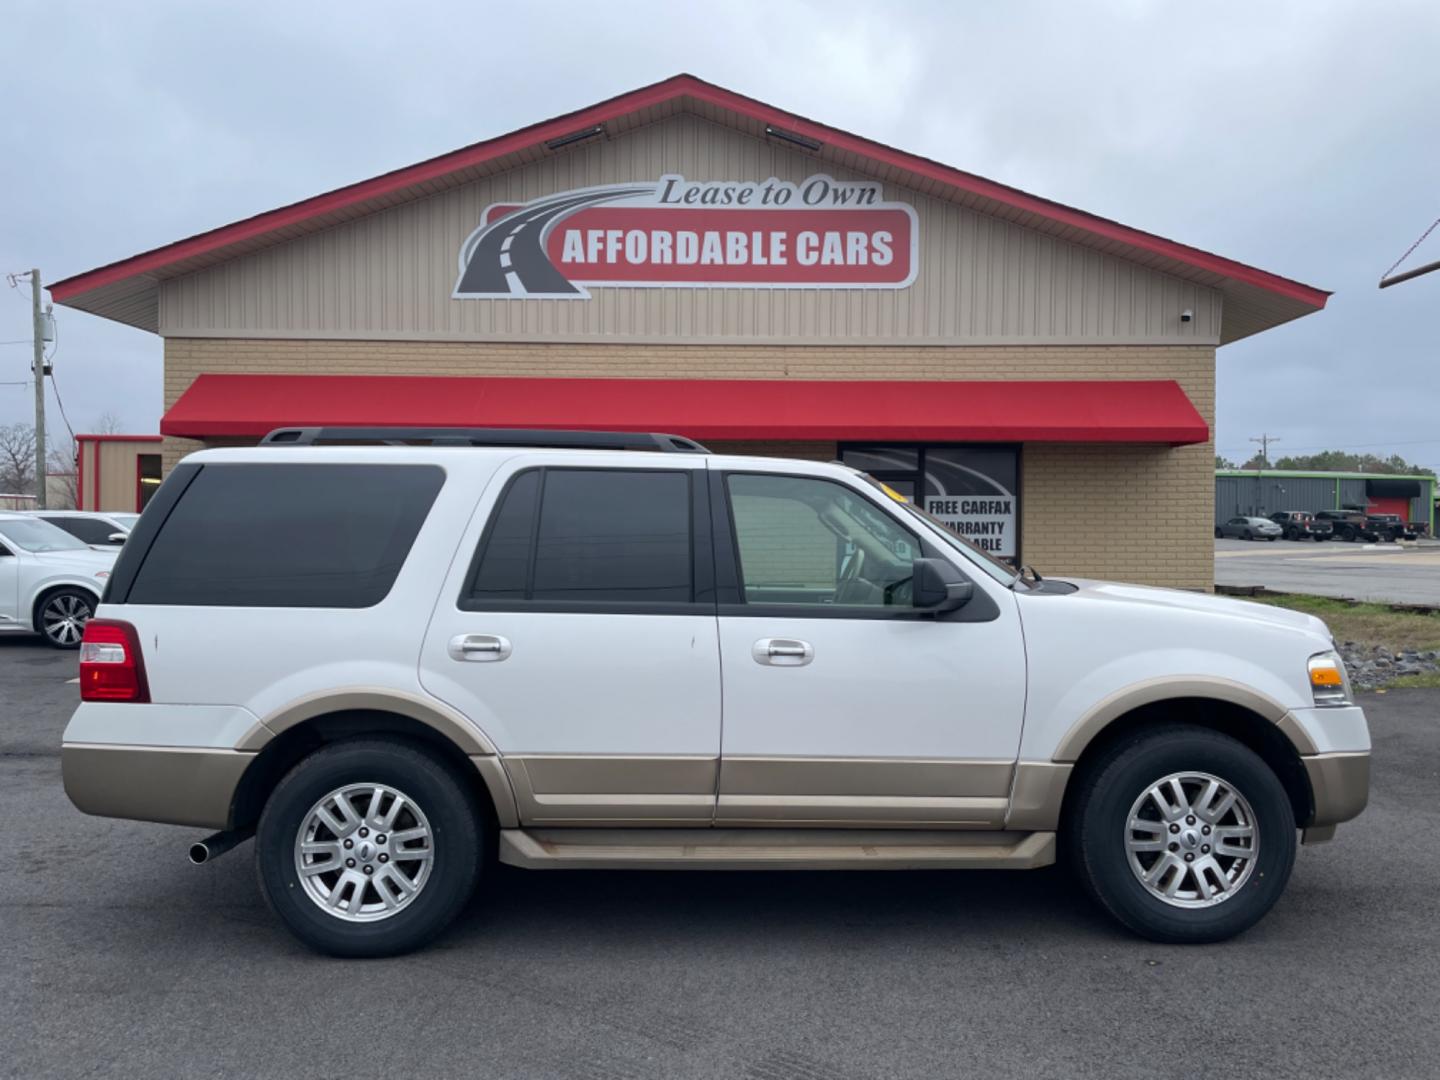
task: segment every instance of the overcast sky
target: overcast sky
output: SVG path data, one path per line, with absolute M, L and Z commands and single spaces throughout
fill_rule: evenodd
M 0 274 L 37 266 L 52 281 L 236 219 L 420 160 L 684 71 L 832 125 L 1336 292 L 1326 311 L 1220 350 L 1217 449 L 1243 459 L 1262 430 L 1281 437 L 1275 454 L 1337 448 L 1392 452 L 1440 468 L 1440 273 L 1379 293 L 1376 279 L 1440 212 L 1440 2 L 1179 3 L 1141 0 L 1034 3 L 777 2 L 564 4 L 372 3 L 9 2 L 0 46 Z M 61 308 L 55 371 L 71 425 L 86 431 L 108 410 L 131 432 L 156 431 L 161 404 L 161 341 L 150 334 Z M 30 419 L 28 345 L 29 295 L 0 284 L 0 424 Z M 1440 259 L 1440 228 L 1407 264 Z

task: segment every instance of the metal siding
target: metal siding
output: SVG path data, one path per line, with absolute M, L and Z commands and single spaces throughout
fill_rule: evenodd
M 96 474 L 99 482 L 100 496 L 96 510 L 130 512 L 137 511 L 137 459 L 141 452 L 158 453 L 158 444 L 126 442 L 103 442 L 96 444 Z
M 592 300 L 451 300 L 459 248 L 491 202 L 520 202 L 568 188 L 654 178 L 671 171 L 699 180 L 802 179 L 826 171 L 840 179 L 865 179 L 866 174 L 684 114 L 499 174 L 457 186 L 160 283 L 160 331 L 167 336 L 302 337 L 519 340 L 632 339 L 869 340 L 971 343 L 1014 341 L 1209 344 L 1219 335 L 1220 293 L 964 206 L 887 184 L 885 198 L 914 204 L 919 221 L 919 278 L 905 290 L 594 289 Z M 1189 325 L 1178 320 L 1184 305 L 1196 311 Z
M 1365 479 L 1341 479 L 1340 484 L 1340 502 L 1342 506 L 1349 505 L 1363 507 L 1367 506 L 1369 501 Z
M 1234 516 L 1267 516 L 1278 511 L 1313 511 L 1334 508 L 1334 480 L 1318 477 L 1245 476 L 1216 476 L 1215 521 L 1217 525 Z

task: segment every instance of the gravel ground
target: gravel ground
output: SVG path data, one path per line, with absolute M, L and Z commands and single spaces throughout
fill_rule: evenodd
M 1329 844 L 1302 849 L 1288 892 L 1272 915 L 1238 941 L 1204 948 L 1159 947 L 1130 937 L 1093 909 L 1061 871 L 884 874 L 495 872 L 460 926 L 432 950 L 399 960 L 343 963 L 307 954 L 279 927 L 258 898 L 249 844 L 203 868 L 185 864 L 184 847 L 197 831 L 86 818 L 71 808 L 60 789 L 57 740 L 74 700 L 73 657 L 18 640 L 0 640 L 0 916 L 7 945 L 0 969 L 0 1075 L 16 1077 L 575 1077 L 599 1080 L 706 1077 L 819 1080 L 961 1077 L 1228 1078 L 1415 1078 L 1440 1076 L 1435 1030 L 1440 994 L 1440 691 L 1398 691 L 1365 698 L 1377 740 L 1372 807 Z
M 1339 648 L 1353 687 L 1357 690 L 1372 690 L 1385 685 L 1395 678 L 1430 674 L 1440 671 L 1440 653 L 1435 650 L 1411 650 L 1395 651 L 1383 645 L 1370 646 L 1352 641 L 1343 641 Z

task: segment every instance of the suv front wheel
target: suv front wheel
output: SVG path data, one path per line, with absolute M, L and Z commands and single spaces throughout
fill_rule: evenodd
M 322 748 L 296 765 L 281 781 L 266 804 L 257 829 L 257 870 L 266 900 L 293 933 L 313 949 L 336 956 L 373 957 L 400 954 L 427 944 L 450 924 L 473 893 L 482 860 L 484 837 L 479 808 L 449 765 L 404 741 L 375 738 L 340 742 Z
M 1144 937 L 1163 943 L 1198 943 L 1224 940 L 1249 928 L 1272 908 L 1286 885 L 1296 854 L 1296 823 L 1290 801 L 1280 781 L 1260 757 L 1234 739 L 1205 728 L 1179 725 L 1124 737 L 1086 771 L 1066 826 L 1070 858 L 1090 891 L 1120 922 Z

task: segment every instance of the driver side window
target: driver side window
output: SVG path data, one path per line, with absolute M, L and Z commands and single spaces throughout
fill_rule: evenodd
M 769 474 L 732 474 L 726 477 L 745 602 L 768 605 L 910 606 L 912 563 L 922 554 L 918 538 L 847 487 L 827 480 Z

